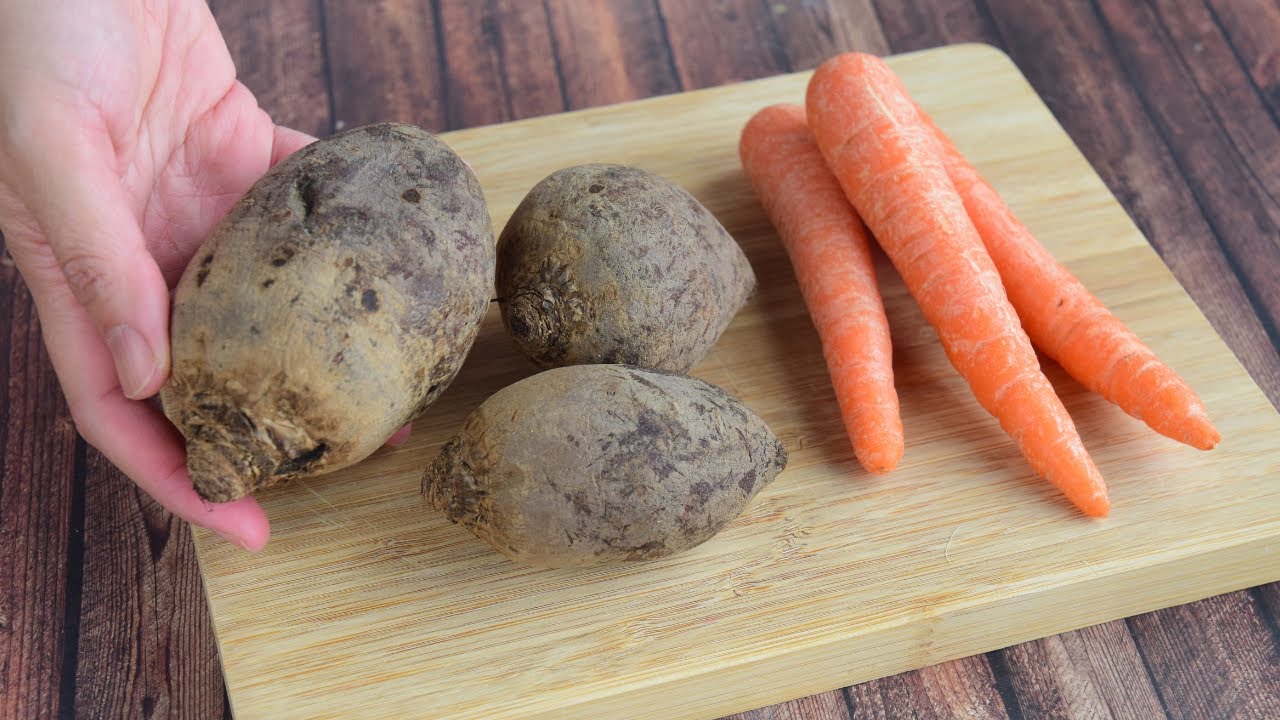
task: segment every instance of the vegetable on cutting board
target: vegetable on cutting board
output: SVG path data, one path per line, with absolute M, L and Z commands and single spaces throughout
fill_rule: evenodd
M 815 72 L 806 91 L 806 111 L 818 145 L 851 202 L 895 266 L 930 324 L 936 329 L 948 358 L 969 384 L 978 402 L 999 421 L 1034 469 L 1062 491 L 1068 499 L 1089 516 L 1105 516 L 1110 509 L 1105 484 L 1054 389 L 1040 369 L 1036 355 L 1005 292 L 998 273 L 943 166 L 931 128 L 923 122 L 900 80 L 880 58 L 851 52 L 827 60 Z
M 444 446 L 423 477 L 423 491 L 430 504 L 510 558 L 526 564 L 543 567 L 582 566 L 660 558 L 687 550 L 709 539 L 733 519 L 786 466 L 786 451 L 761 418 L 720 388 L 689 376 L 607 364 L 570 366 L 548 370 L 510 385 L 485 400 L 466 420 L 460 432 Z
M 613 164 L 588 164 L 559 169 L 532 187 L 505 225 L 498 242 L 497 285 L 503 321 L 522 352 L 542 368 L 591 363 L 619 363 L 685 373 L 704 357 L 755 288 L 756 278 L 739 246 L 708 209 L 680 186 L 642 168 Z
M 797 105 L 774 105 L 757 112 L 743 129 L 739 146 L 740 160 L 784 246 L 821 342 L 843 421 L 859 462 L 871 472 L 882 473 L 892 470 L 902 458 L 904 447 L 903 429 L 893 375 L 890 330 L 878 288 L 867 232 L 819 151 L 809 130 L 804 109 Z
M 164 411 L 186 438 L 189 473 L 200 496 L 217 503 L 232 500 L 283 480 L 328 472 L 354 464 L 376 450 L 395 431 L 433 402 L 452 381 L 472 346 L 491 296 L 495 257 L 490 219 L 478 180 L 449 146 L 425 131 L 407 125 L 385 124 L 354 129 L 311 144 L 269 170 L 230 211 L 192 260 L 175 290 L 171 323 L 172 375 L 162 391 Z
M 1197 394 L 1043 246 L 927 114 L 917 107 L 920 119 L 935 135 L 945 168 L 1001 277 L 1009 298 L 1033 344 L 1059 363 L 1073 378 L 1164 435 L 1202 450 L 1213 448 L 1221 439 Z

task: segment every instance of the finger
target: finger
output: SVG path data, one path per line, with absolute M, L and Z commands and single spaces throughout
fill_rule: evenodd
M 44 331 L 59 377 L 64 378 L 64 386 L 77 426 L 86 439 L 157 502 L 171 512 L 194 524 L 207 528 L 245 549 L 257 550 L 264 546 L 269 536 L 267 516 L 255 499 L 247 498 L 224 504 L 209 503 L 198 496 L 186 471 L 184 446 L 180 434 L 159 412 L 145 403 L 128 399 L 123 395 L 110 370 L 111 362 L 108 352 L 87 316 L 78 319 L 73 316 L 56 319 L 52 327 L 45 325 Z
M 392 447 L 398 447 L 403 445 L 409 440 L 412 430 L 412 423 L 408 423 L 399 429 L 387 440 L 385 444 Z
M 145 403 L 125 398 L 113 371 L 111 355 L 92 319 L 76 301 L 57 273 L 39 272 L 40 258 L 31 252 L 32 242 L 18 242 L 25 250 L 14 257 L 36 301 L 45 341 L 77 426 L 86 441 L 95 447 L 163 507 L 193 524 L 206 527 L 238 546 L 255 551 L 265 545 L 270 531 L 265 513 L 256 501 L 249 498 L 226 504 L 210 504 L 198 497 L 185 470 L 185 453 L 181 437 L 160 413 Z
M 274 137 L 270 164 L 273 166 L 303 147 L 317 140 L 313 136 L 287 127 L 276 125 L 274 131 Z
M 168 291 L 163 276 L 149 252 L 118 176 L 113 172 L 110 149 L 100 147 L 102 141 L 80 134 L 61 144 L 46 142 L 47 133 L 32 137 L 30 146 L 11 151 L 20 156 L 15 164 L 18 181 L 17 193 L 34 215 L 76 301 L 88 312 L 110 352 L 111 360 L 124 395 L 135 399 L 154 395 L 168 375 Z
M 269 536 L 269 524 L 264 511 L 255 499 L 248 497 L 227 503 L 209 503 L 198 496 L 186 469 L 182 438 L 162 414 L 145 403 L 127 399 L 117 389 L 76 412 L 78 426 L 88 442 L 97 448 L 161 506 L 190 523 L 211 529 L 224 539 L 246 550 L 257 551 L 265 545 Z

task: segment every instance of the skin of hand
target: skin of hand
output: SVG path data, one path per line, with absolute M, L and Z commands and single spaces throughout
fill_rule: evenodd
M 252 497 L 225 504 L 209 504 L 196 495 L 186 471 L 183 438 L 148 399 L 157 393 L 169 374 L 169 294 L 194 252 L 228 210 L 270 166 L 314 139 L 274 124 L 236 77 L 231 56 L 204 0 L 6 0 L 0 4 L 0 225 L 6 245 L 35 300 L 45 343 L 80 433 L 163 507 L 247 550 L 261 549 L 270 534 L 266 514 Z M 407 440 L 407 429 L 397 433 L 390 443 Z

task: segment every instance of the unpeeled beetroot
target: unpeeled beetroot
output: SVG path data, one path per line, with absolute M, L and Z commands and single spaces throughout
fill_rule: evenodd
M 358 128 L 309 145 L 270 170 L 228 214 L 190 263 L 175 292 L 172 322 L 172 375 L 161 394 L 165 412 L 186 437 L 189 473 L 199 494 L 212 501 L 229 501 L 288 478 L 326 473 L 359 462 L 439 396 L 453 379 L 470 349 L 490 299 L 496 257 L 490 221 L 478 181 L 463 161 L 439 139 L 416 127 L 390 124 Z
M 448 442 L 424 475 L 423 489 L 430 504 L 510 558 L 536 567 L 579 566 L 659 558 L 681 552 L 706 541 L 741 513 L 754 496 L 786 466 L 786 451 L 760 417 L 718 387 L 695 378 L 619 365 L 580 365 L 546 371 L 499 390 L 470 415 L 458 435 Z

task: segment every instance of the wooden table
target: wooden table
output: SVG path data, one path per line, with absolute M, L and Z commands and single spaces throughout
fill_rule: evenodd
M 462 128 L 808 69 L 832 54 L 852 48 L 886 55 L 966 40 L 988 42 L 1007 51 L 1273 403 L 1280 404 L 1280 12 L 1274 0 L 1107 0 L 1029 3 L 1022 0 L 776 0 L 619 0 L 469 1 L 211 0 L 243 79 L 277 121 L 320 135 L 368 122 L 398 119 L 436 130 Z M 145 497 L 77 436 L 46 355 L 28 293 L 7 255 L 0 267 L 0 360 L 10 381 L 0 400 L 0 717 L 219 717 L 230 714 L 189 530 Z M 1280 718 L 1280 584 L 1273 583 L 741 714 L 739 718 L 965 717 Z

